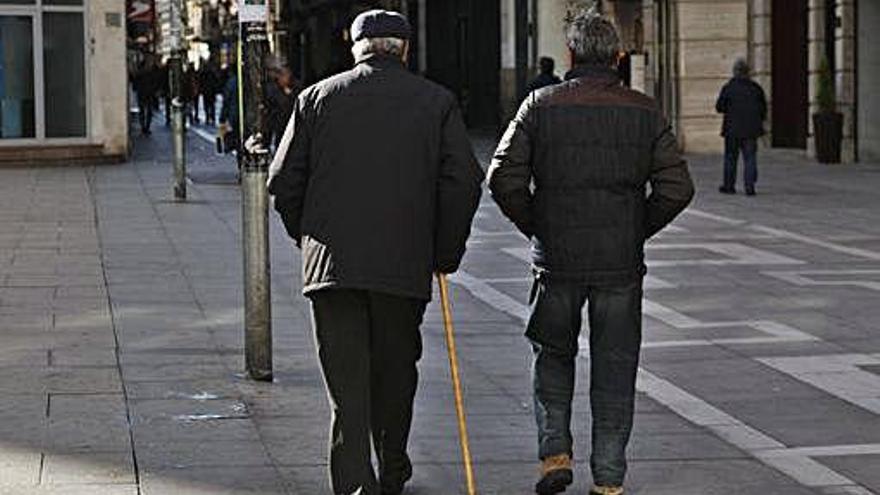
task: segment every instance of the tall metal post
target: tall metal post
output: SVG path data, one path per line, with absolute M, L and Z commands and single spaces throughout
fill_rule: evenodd
M 183 86 L 182 70 L 183 66 L 182 27 L 183 8 L 182 0 L 171 0 L 170 4 L 171 14 L 171 55 L 169 59 L 169 88 L 172 96 L 171 107 L 173 180 L 173 190 L 175 201 L 185 201 L 187 196 L 186 177 L 186 161 L 185 150 L 186 146 L 184 113 Z
M 526 89 L 528 82 L 529 60 L 529 40 L 530 36 L 529 23 L 529 9 L 528 0 L 515 0 L 515 71 L 516 89 L 518 98 L 523 98 L 526 94 Z
M 242 143 L 242 226 L 245 304 L 245 357 L 247 373 L 254 380 L 271 381 L 273 376 L 272 357 L 270 270 L 268 231 L 268 191 L 266 186 L 270 159 L 266 137 L 266 115 L 263 95 L 265 80 L 264 60 L 269 51 L 266 2 L 260 3 L 244 2 L 239 13 L 240 27 L 238 69 L 240 115 Z

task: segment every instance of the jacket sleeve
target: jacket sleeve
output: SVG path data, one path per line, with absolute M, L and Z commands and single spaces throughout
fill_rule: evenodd
M 294 110 L 275 155 L 269 170 L 268 189 L 273 198 L 274 208 L 279 213 L 288 234 L 299 247 L 301 238 L 301 224 L 305 195 L 309 177 L 310 126 L 303 110 L 303 100 L 298 97 Z
M 457 270 L 463 258 L 473 219 L 479 204 L 484 173 L 474 155 L 468 135 L 457 104 L 453 100 L 447 113 L 442 127 L 441 150 L 437 187 L 434 270 L 441 273 L 453 273 Z
M 488 174 L 488 184 L 493 198 L 505 216 L 510 219 L 525 236 L 530 238 L 534 233 L 532 213 L 532 194 L 531 190 L 532 172 L 533 108 L 532 104 L 534 97 L 533 93 L 522 104 L 515 118 L 511 121 L 496 150 Z
M 759 85 L 757 86 L 759 97 L 759 104 L 761 120 L 763 122 L 767 120 L 767 112 L 768 112 L 766 96 L 764 90 Z
M 689 172 L 687 164 L 679 151 L 677 141 L 670 127 L 661 116 L 659 125 L 660 133 L 654 140 L 652 161 L 649 179 L 651 192 L 647 200 L 645 233 L 646 239 L 652 237 L 671 222 L 688 206 L 694 195 L 694 185 Z
M 728 87 L 729 86 L 725 85 L 719 94 L 718 98 L 716 102 L 716 113 L 726 113 L 728 110 Z

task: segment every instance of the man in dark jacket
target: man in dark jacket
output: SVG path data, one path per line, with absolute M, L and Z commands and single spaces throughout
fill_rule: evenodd
M 432 272 L 452 273 L 458 269 L 478 203 L 483 173 L 474 156 L 455 98 L 450 92 L 407 71 L 403 62 L 407 56 L 410 27 L 404 16 L 379 9 L 358 15 L 351 28 L 356 67 L 304 90 L 297 98 L 292 116 L 270 170 L 269 188 L 288 233 L 302 249 L 304 294 L 311 300 L 318 352 L 333 411 L 330 460 L 331 483 L 334 494 L 399 494 L 413 471 L 406 451 L 418 374 L 416 365 L 422 353 L 420 329 L 426 304 L 432 296 Z M 378 483 L 371 462 L 370 437 L 378 457 Z
M 750 69 L 745 60 L 738 59 L 733 66 L 734 77 L 722 88 L 716 103 L 716 111 L 725 115 L 721 134 L 725 139 L 725 150 L 723 182 L 718 191 L 725 194 L 735 194 L 735 187 L 739 155 L 742 151 L 744 165 L 744 182 L 746 195 L 755 196 L 755 184 L 757 180 L 757 139 L 764 134 L 763 123 L 766 118 L 767 110 L 766 98 L 763 89 L 749 77 Z
M 540 494 L 560 493 L 572 482 L 571 404 L 575 385 L 575 360 L 578 352 L 583 306 L 589 301 L 592 431 L 591 465 L 594 484 L 591 494 L 620 495 L 626 469 L 625 451 L 632 427 L 635 383 L 641 340 L 641 307 L 645 241 L 671 222 L 689 203 L 695 190 L 685 162 L 679 153 L 675 136 L 652 99 L 622 86 L 615 68 L 620 40 L 612 22 L 593 11 L 577 14 L 567 26 L 567 40 L 575 65 L 568 81 L 530 94 L 500 142 L 489 172 L 489 188 L 502 211 L 532 243 L 535 279 L 526 334 L 534 350 L 534 399 L 543 474 L 535 489 Z
M 530 93 L 541 88 L 561 83 L 562 81 L 555 73 L 555 62 L 553 58 L 549 57 L 541 57 L 539 61 L 540 72 L 538 76 L 527 84 L 527 92 Z
M 281 63 L 274 72 L 266 89 L 266 95 L 269 142 L 274 146 L 278 146 L 292 114 L 294 105 L 298 94 L 297 83 L 289 66 Z
M 203 66 L 200 70 L 199 88 L 205 113 L 206 123 L 209 125 L 215 125 L 216 101 L 217 94 L 222 91 L 222 85 L 220 68 L 216 58 L 212 57 L 203 61 Z
M 139 112 L 139 120 L 141 127 L 142 135 L 151 135 L 151 125 L 153 117 L 153 112 L 156 106 L 157 93 L 161 86 L 162 82 L 161 80 L 162 74 L 156 63 L 155 54 L 150 53 L 146 54 L 143 62 L 133 77 L 133 87 L 137 97 Z

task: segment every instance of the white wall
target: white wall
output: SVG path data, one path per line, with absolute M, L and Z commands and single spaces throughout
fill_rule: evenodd
M 88 7 L 89 26 L 87 46 L 90 67 L 89 71 L 91 134 L 93 142 L 104 145 L 104 153 L 110 155 L 126 155 L 128 146 L 128 119 L 126 50 L 124 2 L 116 0 L 91 0 L 86 3 Z M 122 27 L 108 25 L 106 14 L 119 14 L 122 18 Z
M 501 69 L 515 69 L 516 65 L 515 49 L 516 31 L 515 0 L 500 0 L 501 24 Z
M 538 0 L 537 37 L 537 57 L 547 56 L 551 57 L 556 61 L 557 74 L 561 76 L 570 68 L 570 56 L 565 42 L 564 29 L 564 21 L 567 5 L 567 0 Z
M 858 60 L 857 64 L 858 78 L 858 104 L 857 108 L 858 116 L 858 135 L 859 157 L 861 161 L 880 161 L 880 59 L 876 47 L 880 46 L 880 30 L 877 29 L 880 24 L 880 3 L 876 0 L 860 0 L 858 4 Z

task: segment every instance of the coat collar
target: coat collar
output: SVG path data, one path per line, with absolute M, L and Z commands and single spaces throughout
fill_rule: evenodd
M 399 57 L 381 54 L 368 54 L 358 58 L 355 62 L 358 65 L 365 64 L 374 67 L 389 69 L 405 69 L 403 62 Z
M 576 65 L 566 74 L 565 79 L 570 80 L 580 78 L 588 78 L 593 79 L 606 80 L 609 82 L 615 82 L 619 81 L 619 75 L 617 71 L 610 67 L 591 65 Z

